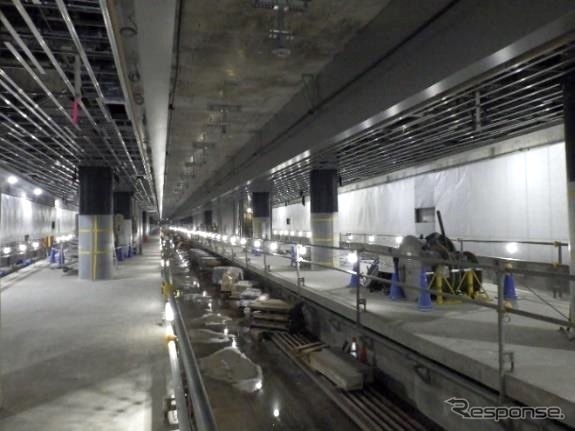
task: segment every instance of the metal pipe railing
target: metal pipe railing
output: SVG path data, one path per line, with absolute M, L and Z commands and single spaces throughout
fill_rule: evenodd
M 505 312 L 545 322 L 568 327 L 575 328 L 575 322 L 551 317 L 514 308 L 508 308 Z M 436 290 L 413 285 L 399 281 L 393 281 L 379 277 L 366 274 L 359 274 L 361 278 L 370 279 L 391 285 L 393 283 L 400 287 L 421 292 L 426 292 L 432 294 L 437 294 Z M 452 299 L 456 299 L 462 302 L 474 304 L 497 311 L 498 305 L 476 300 L 462 295 L 451 294 L 446 292 L 441 292 L 443 297 Z M 398 254 L 393 254 L 395 257 L 400 256 L 406 259 L 414 260 L 418 260 L 429 265 L 454 265 L 454 262 L 431 258 L 423 258 L 419 256 L 410 256 Z M 358 275 L 357 271 L 337 267 L 300 258 L 300 263 L 306 263 L 323 268 L 333 270 L 351 275 Z M 541 271 L 519 270 L 518 272 L 534 275 L 539 275 L 546 274 L 551 277 L 564 278 L 575 278 L 567 274 L 546 273 Z M 262 250 L 262 254 L 279 257 L 287 260 L 291 259 L 291 257 Z M 508 270 L 501 266 L 487 266 L 499 274 L 505 271 L 512 272 L 512 270 Z M 312 246 L 320 248 L 327 248 L 335 250 L 349 251 L 350 250 L 326 246 Z M 486 267 L 486 265 L 472 264 L 473 268 L 479 268 Z M 359 260 L 361 251 L 357 251 Z M 244 263 L 238 260 L 237 263 L 244 265 Z M 467 261 L 466 266 L 470 266 Z
M 495 271 L 500 270 L 509 264 L 513 264 L 515 260 L 511 259 L 492 257 L 487 259 L 489 263 L 472 263 L 455 259 L 448 260 L 424 256 L 417 256 L 409 254 L 403 254 L 395 247 L 368 244 L 354 249 L 359 253 L 365 253 L 418 261 L 427 265 L 465 266 L 466 267 L 471 266 L 478 269 L 487 269 Z M 525 269 L 511 266 L 505 268 L 506 272 L 516 274 L 537 276 L 546 278 L 566 280 L 575 282 L 575 275 L 564 273 Z M 327 249 L 349 253 L 351 248 L 310 244 L 308 247 Z M 290 242 L 280 241 L 278 240 L 273 242 L 289 245 L 295 245 L 296 241 Z M 330 269 L 340 270 L 340 268 L 323 265 Z M 207 242 L 215 242 L 213 239 L 201 238 Z M 243 248 L 243 246 L 235 245 L 235 247 Z M 322 266 L 320 263 L 314 265 Z M 201 237 L 196 235 L 198 240 Z
M 217 431 L 217 427 L 213 413 L 200 371 L 199 365 L 188 337 L 180 307 L 173 295 L 168 295 L 168 301 L 174 313 L 174 319 L 173 324 L 177 340 L 179 356 L 184 368 L 186 381 L 193 412 L 193 420 L 195 427 L 198 431 Z
M 460 295 L 441 292 L 442 297 L 454 299 L 467 303 L 471 303 L 495 310 L 497 315 L 498 375 L 498 387 L 499 403 L 504 404 L 506 397 L 506 357 L 511 353 L 505 351 L 504 330 L 505 317 L 506 313 L 519 315 L 528 318 L 575 329 L 575 322 L 551 317 L 512 308 L 506 308 L 503 296 L 503 286 L 502 279 L 505 268 L 498 265 L 492 268 L 496 271 L 497 289 L 497 303 L 493 304 Z M 296 248 L 296 272 L 298 291 L 301 292 L 299 265 L 303 263 L 308 263 L 316 266 L 358 276 L 356 288 L 360 286 L 359 281 L 360 277 L 379 281 L 391 285 L 391 280 L 360 273 L 359 266 L 353 270 L 344 269 L 303 259 Z M 362 329 L 361 320 L 361 304 L 363 303 L 367 312 L 367 306 L 365 299 L 361 300 L 360 289 L 357 288 L 355 310 L 356 308 L 356 324 L 360 330 Z M 400 281 L 392 281 L 401 287 L 437 295 L 437 290 L 428 287 L 416 286 Z M 453 262 L 436 259 L 425 258 L 418 256 L 402 256 L 407 259 L 429 262 L 433 261 L 440 264 L 453 264 Z M 271 255 L 287 259 L 292 259 L 292 257 L 270 252 L 262 248 L 262 256 Z M 349 249 L 343 249 L 336 247 L 322 246 L 317 247 L 335 250 L 349 251 Z M 233 250 L 235 246 L 230 244 L 232 251 L 232 260 L 241 265 L 244 263 L 240 260 L 235 261 Z M 264 272 L 270 271 L 269 267 L 264 263 Z M 208 240 L 206 246 L 211 249 L 212 241 Z M 244 266 L 249 267 L 249 262 L 246 258 Z M 357 250 L 358 264 L 361 251 Z M 399 253 L 395 252 L 389 254 L 395 256 Z M 574 278 L 567 274 L 565 278 Z M 240 246 L 246 250 L 245 246 Z
M 396 247 L 366 246 L 358 250 L 347 248 L 328 246 L 309 246 L 349 253 L 351 251 L 357 253 L 358 265 L 351 270 L 329 265 L 316 263 L 312 259 L 307 260 L 302 258 L 296 244 L 296 272 L 298 291 L 301 295 L 300 270 L 300 264 L 304 263 L 357 276 L 357 287 L 360 285 L 359 278 L 376 280 L 388 284 L 395 283 L 403 288 L 415 290 L 437 295 L 438 291 L 427 286 L 416 286 L 400 281 L 393 281 L 370 275 L 360 273 L 359 264 L 362 253 L 381 255 L 413 261 L 418 261 L 424 266 L 432 265 L 457 266 L 461 268 L 478 269 L 489 269 L 495 271 L 497 288 L 497 302 L 493 304 L 462 295 L 441 292 L 441 297 L 456 299 L 462 302 L 471 303 L 494 310 L 497 314 L 498 383 L 499 402 L 503 404 L 506 398 L 506 376 L 509 372 L 513 372 L 513 364 L 508 372 L 506 368 L 506 357 L 512 357 L 512 352 L 505 352 L 505 314 L 513 314 L 532 319 L 565 327 L 571 330 L 575 330 L 575 322 L 572 317 L 565 320 L 512 308 L 506 307 L 503 295 L 503 276 L 505 272 L 529 275 L 534 275 L 563 280 L 575 281 L 575 275 L 514 268 L 509 267 L 510 260 L 493 258 L 492 264 L 479 264 L 454 260 L 446 260 L 421 256 L 417 256 L 402 254 Z M 292 255 L 288 256 L 266 250 L 265 243 L 261 250 L 263 257 L 264 273 L 272 271 L 265 256 L 275 256 L 287 259 L 293 259 Z M 360 289 L 357 288 L 356 301 L 356 325 L 362 330 L 360 305 L 364 304 L 364 311 L 367 311 L 366 300 L 361 298 Z M 196 240 L 209 249 L 213 249 L 213 245 L 221 242 L 196 234 Z M 245 264 L 240 259 L 234 259 L 234 244 L 230 244 L 232 260 L 240 265 Z M 228 244 L 222 241 L 224 254 Z M 246 269 L 250 266 L 250 262 L 246 258 L 245 263 Z M 238 246 L 247 250 L 248 245 Z M 294 245 L 294 241 L 282 244 Z M 274 241 L 276 244 L 281 241 Z
M 458 243 L 460 251 L 463 251 L 465 243 L 482 244 L 507 244 L 514 243 L 520 245 L 531 245 L 547 247 L 552 247 L 556 249 L 557 257 L 556 263 L 563 264 L 563 248 L 569 246 L 568 242 L 558 240 L 550 241 L 520 240 L 488 239 L 466 238 L 456 237 L 458 238 L 451 238 L 454 243 Z M 347 244 L 357 244 L 380 245 L 395 242 L 395 238 L 404 238 L 400 235 L 384 234 L 377 234 L 359 233 L 348 232 L 339 234 L 340 243 Z
M 192 431 L 193 429 L 190 419 L 190 415 L 187 407 L 187 403 L 184 390 L 183 383 L 181 379 L 181 374 L 180 365 L 177 353 L 176 342 L 173 340 L 168 340 L 168 348 L 171 372 L 174 388 L 174 394 L 176 402 L 176 406 L 178 415 L 178 428 L 182 431 Z

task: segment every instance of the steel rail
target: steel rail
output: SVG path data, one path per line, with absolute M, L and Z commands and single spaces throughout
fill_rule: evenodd
M 168 300 L 171 307 L 174 313 L 174 326 L 179 348 L 180 356 L 184 368 L 187 385 L 190 392 L 190 398 L 192 406 L 194 422 L 198 431 L 217 431 L 217 427 L 213 413 L 199 368 L 199 365 L 186 332 L 186 328 L 179 305 L 173 295 L 169 295 Z
M 190 420 L 190 414 L 187 407 L 188 404 L 185 395 L 182 380 L 182 374 L 180 369 L 180 365 L 177 353 L 176 342 L 172 340 L 168 340 L 168 349 L 170 364 L 172 379 L 174 387 L 174 393 L 176 400 L 176 405 L 178 416 L 178 429 L 182 431 L 193 431 Z

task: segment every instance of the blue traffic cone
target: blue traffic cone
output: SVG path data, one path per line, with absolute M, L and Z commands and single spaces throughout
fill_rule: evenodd
M 117 260 L 118 262 L 122 262 L 124 260 L 123 251 L 122 247 L 117 247 L 116 250 L 116 254 Z
M 56 259 L 57 253 L 57 249 L 54 247 L 50 248 L 49 261 L 50 264 L 54 264 L 58 261 Z
M 389 294 L 391 299 L 394 300 L 400 300 L 405 299 L 405 295 L 403 291 L 402 287 L 397 284 L 399 281 L 399 276 L 397 272 L 393 272 L 391 279 L 390 293 Z
M 425 268 L 422 268 L 420 278 L 420 292 L 418 298 L 417 309 L 421 311 L 432 311 L 432 303 L 431 299 L 430 292 L 426 290 L 428 288 L 427 284 L 427 280 Z
M 290 266 L 296 266 L 297 262 L 297 256 L 296 249 L 294 245 L 293 244 L 290 248 Z
M 359 267 L 359 261 L 352 266 L 353 273 L 351 276 L 350 281 L 348 285 L 348 287 L 358 287 L 359 283 L 358 271 Z
M 503 291 L 503 295 L 504 299 L 509 300 L 516 300 L 517 298 L 515 287 L 515 284 L 513 276 L 511 273 L 505 273 L 504 280 Z

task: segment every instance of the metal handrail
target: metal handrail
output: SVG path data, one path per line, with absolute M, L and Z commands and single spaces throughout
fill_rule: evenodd
M 180 361 L 179 362 L 175 341 L 169 339 L 168 344 L 168 348 L 171 372 L 174 388 L 174 392 L 178 417 L 178 428 L 182 431 L 193 431 L 190 415 L 187 407 L 187 403 L 184 391 L 183 383 L 181 378 Z
M 445 292 L 441 292 L 442 297 L 456 299 L 467 303 L 471 303 L 495 310 L 497 314 L 498 373 L 498 389 L 499 403 L 504 404 L 506 397 L 506 382 L 505 357 L 509 353 L 505 351 L 504 330 L 504 317 L 505 313 L 515 314 L 528 318 L 554 324 L 561 325 L 572 330 L 575 329 L 575 321 L 564 320 L 512 308 L 506 307 L 504 303 L 502 276 L 506 268 L 499 266 L 495 268 L 497 276 L 497 303 L 493 304 L 460 295 L 456 295 Z M 296 252 L 297 287 L 301 289 L 300 278 L 300 263 L 306 263 L 350 274 L 369 279 L 373 279 L 381 282 L 391 284 L 390 280 L 364 274 L 360 274 L 359 266 L 353 271 L 328 265 L 315 263 L 311 260 L 305 260 Z M 416 289 L 420 292 L 425 292 L 437 295 L 438 291 L 428 287 L 414 286 L 404 282 L 396 281 L 397 285 L 409 289 Z M 361 317 L 361 311 L 360 288 L 356 290 L 356 323 L 360 329 L 362 328 Z M 273 255 L 287 259 L 292 259 L 292 257 L 270 252 L 262 248 L 264 259 L 264 271 L 268 272 L 265 260 L 265 255 Z M 453 263 L 449 261 L 442 261 L 438 259 L 432 259 L 403 255 L 407 259 L 420 260 Z M 239 259 L 234 259 L 233 244 L 232 249 L 232 260 L 249 269 L 249 261 L 246 257 L 245 264 Z M 319 246 L 318 247 L 348 251 L 350 250 L 332 247 Z M 247 246 L 239 246 L 247 251 Z M 364 299 L 363 305 L 367 308 L 367 304 Z M 359 260 L 360 251 L 356 250 Z M 207 247 L 212 248 L 210 243 Z
M 466 238 L 464 237 L 457 237 L 455 238 L 450 238 L 454 242 L 461 242 L 459 241 L 475 243 L 491 243 L 502 244 L 513 243 L 531 245 L 542 245 L 559 247 L 560 246 L 567 246 L 570 244 L 559 240 L 549 241 L 514 240 L 492 239 Z M 372 236 L 376 237 L 395 238 L 402 235 L 385 234 L 369 233 L 344 232 L 340 233 L 340 238 L 344 238 L 349 236 L 358 237 L 367 237 Z M 348 242 L 355 242 L 353 240 Z
M 567 320 L 559 319 L 539 314 L 513 308 L 509 308 L 504 310 L 506 312 L 517 315 L 567 327 L 575 328 L 575 321 L 571 322 Z M 394 281 L 366 274 L 360 274 L 360 277 L 377 281 L 387 284 L 395 284 L 401 287 L 422 292 L 427 292 L 431 294 L 437 294 L 436 290 L 428 288 L 424 288 L 399 281 Z M 471 303 L 488 308 L 498 310 L 498 305 L 485 302 L 466 297 L 463 295 L 458 295 L 442 292 L 441 295 L 446 298 L 456 299 L 462 302 Z M 356 274 L 356 271 L 351 270 L 315 262 L 311 260 L 300 258 L 299 263 L 305 263 L 332 270 L 352 275 Z M 409 259 L 425 261 L 426 263 L 441 264 L 445 265 L 450 262 L 438 259 L 401 255 L 402 256 Z M 274 256 L 286 259 L 292 259 L 291 257 L 276 253 L 271 253 L 262 249 L 262 254 L 269 256 Z M 506 270 L 502 267 L 493 267 L 498 273 L 502 273 Z M 316 246 L 323 248 L 331 248 L 335 249 L 335 247 Z M 481 265 L 472 265 L 475 269 Z M 242 264 L 242 260 L 238 259 L 238 263 Z M 528 271 L 531 272 L 542 273 L 539 271 Z M 548 274 L 551 275 L 561 275 L 559 274 Z M 350 251 L 345 249 L 339 249 L 341 250 Z M 235 246 L 242 248 L 241 246 Z M 569 276 L 574 278 L 575 276 Z
M 496 274 L 497 294 L 497 302 L 493 304 L 460 295 L 445 292 L 441 292 L 442 296 L 459 300 L 467 303 L 471 303 L 494 310 L 497 314 L 498 375 L 498 388 L 499 400 L 502 405 L 506 398 L 506 379 L 505 358 L 511 353 L 505 351 L 504 328 L 504 315 L 508 313 L 562 326 L 571 330 L 575 330 L 575 322 L 571 316 L 566 320 L 555 318 L 508 307 L 504 304 L 502 275 L 506 272 L 512 272 L 530 275 L 537 275 L 570 280 L 575 280 L 575 275 L 552 273 L 530 270 L 509 268 L 505 259 L 493 259 L 494 265 L 489 265 L 438 259 L 399 253 L 398 248 L 377 246 L 374 250 L 368 250 L 369 246 L 355 251 L 360 259 L 363 252 L 368 252 L 402 258 L 414 261 L 420 261 L 424 264 L 449 265 L 447 266 L 459 265 L 464 268 L 484 268 L 494 270 Z M 310 260 L 303 259 L 299 254 L 297 246 L 295 255 L 298 290 L 302 287 L 303 278 L 300 278 L 300 263 L 306 263 L 354 275 L 368 279 L 373 279 L 391 285 L 392 281 L 378 277 L 360 273 L 359 264 L 351 270 L 341 268 L 331 265 L 319 264 Z M 360 297 L 359 281 L 358 280 L 356 296 L 356 323 L 359 329 L 362 329 L 360 306 L 363 304 L 367 312 L 367 302 Z M 427 286 L 415 286 L 398 280 L 394 282 L 401 287 L 437 295 L 438 291 Z M 268 251 L 265 246 L 260 249 L 263 254 L 264 273 L 270 272 L 266 261 L 266 256 L 273 255 L 291 260 L 295 256 L 287 256 Z M 245 264 L 240 258 L 234 259 L 234 244 L 225 244 L 230 246 L 232 250 L 232 261 L 249 269 L 250 265 L 247 256 L 248 245 L 238 247 L 246 251 Z M 214 240 L 196 235 L 196 239 L 205 246 L 212 250 Z M 350 252 L 350 248 L 310 245 L 313 247 Z M 294 241 L 286 244 L 294 245 Z M 277 243 L 282 241 L 273 241 Z M 225 254 L 225 245 L 223 250 Z
M 488 244 L 506 244 L 513 243 L 521 245 L 525 245 L 548 246 L 557 249 L 557 263 L 563 264 L 563 247 L 568 247 L 570 243 L 559 240 L 549 241 L 521 240 L 485 239 L 456 237 L 458 238 L 450 238 L 455 243 L 459 243 L 460 251 L 463 251 L 463 243 Z M 402 238 L 400 235 L 382 234 L 354 233 L 352 232 L 339 233 L 340 242 L 348 244 L 361 244 L 378 245 L 378 239 L 385 238 L 385 239 Z M 374 237 L 373 241 L 369 241 L 369 237 Z M 484 256 L 487 257 L 496 257 L 494 256 Z
M 179 349 L 180 357 L 184 368 L 186 381 L 192 406 L 195 428 L 199 431 L 217 431 L 217 426 L 202 377 L 200 372 L 199 365 L 188 337 L 180 307 L 173 295 L 169 295 L 168 298 L 169 303 L 174 313 L 174 327 Z

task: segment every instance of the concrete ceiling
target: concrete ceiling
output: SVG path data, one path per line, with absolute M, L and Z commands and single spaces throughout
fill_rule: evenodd
M 292 54 L 284 58 L 274 55 L 272 51 L 278 42 L 269 37 L 269 30 L 277 27 L 277 12 L 270 8 L 256 8 L 254 2 L 231 0 L 213 1 L 203 0 L 191 3 L 182 1 L 180 31 L 177 37 L 176 80 L 172 100 L 170 132 L 166 161 L 166 172 L 163 204 L 165 216 L 170 216 L 183 203 L 183 198 L 193 192 L 237 152 L 299 91 L 304 87 L 309 75 L 317 74 L 347 43 L 384 9 L 389 1 L 365 0 L 358 2 L 335 0 L 328 2 L 312 1 L 301 11 L 287 11 L 284 28 L 293 34 L 293 38 L 286 43 Z

